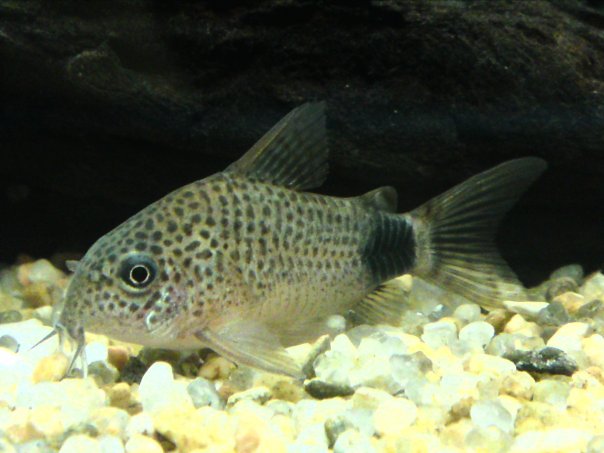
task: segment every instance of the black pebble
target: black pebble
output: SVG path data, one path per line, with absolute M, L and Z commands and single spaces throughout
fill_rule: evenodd
M 547 347 L 537 351 L 515 351 L 503 356 L 515 363 L 517 370 L 522 371 L 526 371 L 530 373 L 540 373 L 556 375 L 562 375 L 571 376 L 578 368 L 577 363 L 564 352 L 556 348 L 551 347 Z

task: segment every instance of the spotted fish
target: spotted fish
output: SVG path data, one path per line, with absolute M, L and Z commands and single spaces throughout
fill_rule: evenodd
M 322 335 L 327 316 L 352 312 L 360 322 L 391 322 L 405 309 L 389 281 L 405 273 L 412 273 L 461 294 L 485 307 L 499 306 L 502 300 L 520 296 L 523 288 L 496 251 L 492 240 L 499 220 L 546 166 L 543 160 L 531 157 L 509 161 L 475 176 L 408 213 L 396 213 L 397 194 L 392 187 L 383 187 L 357 197 L 339 198 L 305 192 L 320 185 L 328 174 L 324 103 L 308 103 L 293 110 L 260 139 L 244 156 L 221 172 L 178 189 L 150 205 L 98 240 L 76 266 L 55 329 L 66 334 L 78 344 L 76 356 L 82 353 L 85 331 L 97 332 L 125 341 L 163 348 L 186 349 L 208 347 L 236 363 L 300 377 L 300 370 L 284 348 Z

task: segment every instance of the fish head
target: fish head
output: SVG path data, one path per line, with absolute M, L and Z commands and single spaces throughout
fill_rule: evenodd
M 58 319 L 58 327 L 66 331 L 72 339 L 82 338 L 84 330 L 111 336 L 117 339 L 147 345 L 166 345 L 178 336 L 176 319 L 186 313 L 187 306 L 195 292 L 194 281 L 183 273 L 183 265 L 159 245 L 160 239 L 149 230 L 148 223 L 144 221 L 144 210 L 139 214 L 98 240 L 78 263 L 66 292 L 62 309 Z

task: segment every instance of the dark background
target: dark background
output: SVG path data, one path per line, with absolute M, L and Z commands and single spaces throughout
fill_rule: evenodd
M 140 209 L 171 190 L 221 169 L 241 154 L 288 110 L 308 100 L 327 100 L 331 150 L 331 174 L 321 193 L 349 196 L 389 183 L 398 188 L 400 210 L 408 210 L 477 172 L 508 159 L 528 155 L 543 156 L 551 168 L 506 219 L 497 240 L 505 256 L 527 284 L 537 283 L 558 266 L 579 261 L 590 271 L 604 264 L 604 10 L 601 2 L 584 0 L 318 1 L 223 2 L 128 0 L 77 1 L 0 0 L 0 262 L 11 263 L 22 253 L 44 258 L 58 252 L 83 253 L 94 240 Z

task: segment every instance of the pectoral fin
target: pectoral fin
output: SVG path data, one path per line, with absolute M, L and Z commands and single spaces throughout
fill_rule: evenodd
M 297 378 L 304 378 L 301 369 L 282 346 L 276 336 L 260 323 L 249 320 L 241 320 L 214 328 L 204 328 L 196 333 L 197 338 L 213 350 L 236 363 L 262 369 L 271 372 L 285 374 Z

